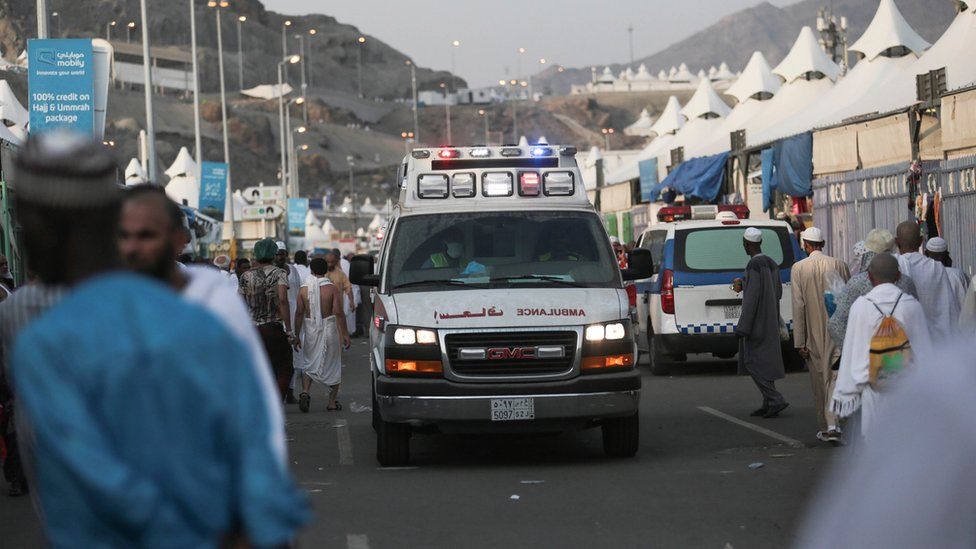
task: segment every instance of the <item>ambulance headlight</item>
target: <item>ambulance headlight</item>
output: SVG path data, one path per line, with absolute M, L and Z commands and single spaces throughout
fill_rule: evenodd
M 615 341 L 625 339 L 627 330 L 624 324 L 620 322 L 615 323 L 601 324 L 588 326 L 585 331 L 585 337 L 586 341 L 594 342 L 605 341 Z
M 426 174 L 418 177 L 418 197 L 423 199 L 430 198 L 447 198 L 448 194 L 448 179 L 447 175 L 437 174 Z
M 431 330 L 397 327 L 394 332 L 394 342 L 398 345 L 433 345 L 437 344 L 437 336 L 435 331 Z
M 547 196 L 571 196 L 575 193 L 574 176 L 572 172 L 567 172 L 557 171 L 555 172 L 547 172 L 544 174 L 543 185 L 544 194 Z

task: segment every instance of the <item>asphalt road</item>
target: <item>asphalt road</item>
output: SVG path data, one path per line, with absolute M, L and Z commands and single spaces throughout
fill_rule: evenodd
M 753 548 L 789 546 L 803 514 L 809 495 L 834 450 L 816 442 L 808 373 L 792 373 L 779 384 L 792 405 L 779 419 L 765 420 L 747 417 L 760 401 L 751 380 L 734 375 L 734 363 L 692 359 L 665 379 L 645 373 L 641 409 L 641 445 L 637 458 L 616 460 L 604 457 L 599 429 L 546 437 L 520 436 L 462 437 L 435 435 L 414 435 L 410 468 L 381 469 L 375 459 L 375 437 L 370 424 L 369 375 L 365 340 L 358 340 L 348 353 L 341 396 L 344 411 L 326 413 L 324 388 L 313 391 L 312 413 L 302 415 L 294 404 L 286 408 L 291 465 L 297 481 L 307 492 L 317 518 L 301 535 L 302 546 L 363 548 L 408 547 L 657 547 Z M 28 499 L 0 496 L 0 546 L 37 548 L 42 540 Z M 759 432 L 738 422 L 768 430 Z

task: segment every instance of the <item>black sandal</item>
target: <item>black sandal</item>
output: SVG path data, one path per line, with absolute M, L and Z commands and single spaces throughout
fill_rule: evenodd
M 299 395 L 299 407 L 300 411 L 304 413 L 308 413 L 310 408 L 310 395 L 304 392 Z
M 327 411 L 341 411 L 342 409 L 342 405 L 337 400 L 336 403 L 335 407 L 328 407 L 327 405 Z

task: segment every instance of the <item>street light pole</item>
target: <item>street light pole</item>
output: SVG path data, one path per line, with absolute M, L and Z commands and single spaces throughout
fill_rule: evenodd
M 156 182 L 156 154 L 155 131 L 152 89 L 152 79 L 150 49 L 150 41 L 146 0 L 140 0 L 143 50 L 144 90 L 146 114 L 146 125 L 148 156 L 147 173 L 149 181 Z
M 199 79 L 196 26 L 195 7 L 195 0 L 189 0 L 190 20 L 192 68 L 193 88 L 193 105 L 195 148 L 195 157 L 198 167 L 202 167 L 203 153 L 200 120 Z
M 106 40 L 110 42 L 111 42 L 111 34 L 112 28 L 116 26 L 118 22 L 114 20 L 106 24 Z
M 451 46 L 452 44 L 451 55 L 451 70 L 452 84 L 451 88 L 452 92 L 457 92 L 456 71 L 456 52 L 462 43 L 458 40 L 453 40 Z
M 313 48 L 312 43 L 312 39 L 317 33 L 317 29 L 313 29 L 308 30 L 309 35 L 308 46 L 307 45 L 308 52 L 301 52 L 301 55 L 311 57 L 311 53 Z M 309 67 L 307 71 L 308 86 L 312 88 L 312 78 L 311 67 Z
M 411 74 L 412 96 L 413 102 L 412 109 L 415 140 L 419 142 L 419 124 L 418 101 L 416 69 L 415 65 L 411 60 L 407 60 L 406 63 L 410 68 Z
M 303 123 L 308 124 L 307 95 L 307 84 L 306 77 L 307 61 L 305 55 L 305 42 L 303 33 L 295 36 L 299 41 L 299 54 L 302 56 L 300 70 L 301 68 L 301 96 L 303 100 L 301 104 L 303 111 Z
M 296 55 L 291 57 L 286 57 L 277 65 L 278 79 L 279 120 L 280 162 L 280 180 L 283 187 L 287 185 L 286 147 L 285 108 L 283 84 L 284 86 L 284 65 L 297 63 L 300 59 L 300 56 Z
M 244 68 L 243 45 L 243 25 L 247 19 L 244 15 L 238 17 L 238 47 L 239 81 L 239 89 L 244 90 Z
M 44 39 L 48 38 L 48 18 L 47 13 L 46 0 L 37 0 L 36 7 L 37 12 L 36 16 L 37 22 L 37 37 L 40 39 Z
M 450 108 L 451 102 L 446 83 L 441 83 L 440 88 L 444 90 L 445 107 L 447 143 L 449 145 L 453 144 L 452 134 L 451 117 Z
M 288 29 L 293 23 L 289 20 L 285 20 L 282 27 L 282 58 L 285 59 L 289 58 L 288 54 L 287 35 Z M 287 71 L 287 67 L 284 67 L 284 81 L 287 82 L 288 75 Z
M 223 144 L 224 160 L 226 172 L 226 194 L 230 199 L 230 207 L 228 212 L 230 231 L 230 252 L 232 259 L 236 257 L 236 233 L 234 217 L 231 173 L 227 119 L 226 96 L 222 42 L 221 9 L 229 7 L 229 2 L 225 0 L 209 0 L 208 6 L 215 9 L 218 50 L 218 59 L 220 88 Z
M 480 109 L 479 114 L 484 117 L 485 134 L 485 138 L 484 145 L 487 146 L 490 144 L 489 120 L 488 115 L 489 113 L 484 109 Z
M 134 21 L 130 21 L 127 25 L 127 34 L 126 32 L 127 39 L 127 43 L 131 43 L 131 31 L 136 27 L 136 23 Z
M 360 99 L 364 97 L 363 86 L 363 73 L 362 69 L 363 59 L 363 50 L 366 40 L 365 36 L 360 36 L 357 40 L 358 45 L 357 49 L 358 57 L 357 67 L 358 77 L 358 90 Z

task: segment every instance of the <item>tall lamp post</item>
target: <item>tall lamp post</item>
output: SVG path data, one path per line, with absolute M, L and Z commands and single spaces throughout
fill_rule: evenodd
M 294 55 L 285 58 L 277 64 L 278 82 L 279 117 L 280 155 L 280 171 L 281 184 L 285 187 L 287 174 L 286 157 L 285 111 L 284 94 L 283 85 L 284 87 L 284 67 L 289 64 L 294 64 L 300 61 L 300 55 Z
M 358 58 L 357 64 L 358 86 L 358 93 L 360 98 L 364 98 L 363 83 L 363 73 L 362 69 L 363 61 L 363 48 L 365 47 L 366 39 L 363 35 L 357 38 L 357 50 Z
M 131 21 L 127 24 L 126 29 L 127 43 L 131 43 L 131 32 L 135 29 L 136 25 L 135 21 Z
M 229 7 L 229 0 L 209 0 L 208 7 L 213 8 L 215 12 L 217 35 L 219 76 L 221 103 L 222 129 L 224 160 L 226 171 L 226 194 L 230 199 L 230 207 L 228 212 L 230 231 L 230 242 L 231 246 L 230 253 L 232 259 L 236 258 L 236 234 L 233 207 L 233 203 L 230 160 L 229 153 L 229 142 L 227 121 L 226 88 L 224 73 L 224 60 L 222 42 L 221 11 Z
M 149 27 L 146 0 L 140 0 L 141 15 L 144 80 L 144 91 L 146 114 L 146 127 L 148 156 L 147 165 L 147 176 L 150 181 L 155 181 L 157 173 L 156 166 L 155 128 L 152 89 L 152 80 Z
M 529 97 L 530 101 L 534 101 L 535 95 L 533 83 L 533 76 L 531 73 L 528 80 L 529 86 Z M 539 67 L 538 72 L 541 73 L 544 69 L 547 62 L 546 58 L 539 58 Z
M 409 145 L 414 139 L 415 134 L 412 132 L 403 131 L 400 135 L 404 142 L 404 152 L 405 156 L 409 154 Z
M 291 20 L 284 20 L 282 27 L 282 58 L 289 58 L 288 52 L 287 35 L 289 27 L 293 24 Z M 287 71 L 287 67 L 284 67 L 284 81 L 288 82 L 287 81 L 288 75 Z
M 299 55 L 302 56 L 300 69 L 301 75 L 301 95 L 303 99 L 302 105 L 303 113 L 303 122 L 307 125 L 308 119 L 307 100 L 307 83 L 306 79 L 307 59 L 305 56 L 305 38 L 303 34 L 296 34 L 295 36 L 299 42 Z
M 479 109 L 478 114 L 483 117 L 484 121 L 484 126 L 485 138 L 484 145 L 487 146 L 490 144 L 489 119 L 489 114 L 487 110 L 483 109 Z
M 412 97 L 412 108 L 414 131 L 415 140 L 419 142 L 419 124 L 418 101 L 417 87 L 416 68 L 415 64 L 409 59 L 405 63 L 410 69 L 411 75 Z
M 243 44 L 243 25 L 247 20 L 246 16 L 242 15 L 238 17 L 238 48 L 239 82 L 239 89 L 244 90 L 244 67 Z
M 450 109 L 451 103 L 451 99 L 448 93 L 447 84 L 442 82 L 439 86 L 444 92 L 445 106 L 447 146 L 453 144 L 452 134 L 451 117 Z
M 287 196 L 291 198 L 298 198 L 298 172 L 297 159 L 294 141 L 295 134 L 303 134 L 308 130 L 304 125 L 294 129 L 289 129 L 288 134 L 288 149 L 290 158 L 289 161 L 289 172 Z
M 110 42 L 111 42 L 111 36 L 112 30 L 117 24 L 117 20 L 113 20 L 106 24 L 106 40 Z
M 55 21 L 57 29 L 56 32 L 56 37 L 61 37 L 61 19 L 60 15 L 58 11 L 53 11 L 51 14 L 51 18 Z
M 452 48 L 451 51 L 451 73 L 452 81 L 451 91 L 456 93 L 457 89 L 457 85 L 455 71 L 456 73 L 456 52 L 459 48 L 461 46 L 461 42 L 458 40 L 453 40 L 451 44 Z
M 284 131 L 286 138 L 286 150 L 291 151 L 293 147 L 291 121 L 291 105 L 302 105 L 306 99 L 298 97 L 287 102 L 285 106 Z M 283 183 L 286 187 L 286 191 L 290 196 L 295 197 L 291 194 L 291 178 L 293 171 L 293 166 L 291 153 L 289 152 L 286 158 L 286 172 L 282 179 Z M 303 133 L 307 130 L 303 125 L 298 133 Z
M 317 29 L 313 28 L 308 31 L 309 36 L 308 45 L 308 53 L 303 52 L 302 55 L 307 55 L 311 58 L 311 53 L 313 49 L 312 39 L 317 33 Z M 309 67 L 307 72 L 308 86 L 311 87 L 312 85 L 312 74 L 311 67 Z
M 199 82 L 199 75 L 197 45 L 195 6 L 195 0 L 189 0 L 190 19 L 192 68 L 193 88 L 193 104 L 195 147 L 195 157 L 198 167 L 202 168 L 203 155 L 200 119 Z
M 37 33 L 37 37 L 40 39 L 45 39 L 49 37 L 48 32 L 48 15 L 46 3 L 46 0 L 37 0 L 36 5 Z
M 600 132 L 604 135 L 605 141 L 605 150 L 611 150 L 611 137 L 614 135 L 615 131 L 613 128 L 602 128 Z

